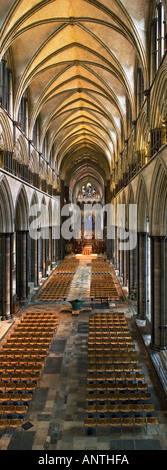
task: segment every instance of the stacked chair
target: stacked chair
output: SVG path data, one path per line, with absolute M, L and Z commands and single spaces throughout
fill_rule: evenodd
M 120 313 L 95 313 L 94 317 L 89 319 L 88 358 L 87 374 L 86 399 L 85 432 L 90 433 L 104 430 L 107 434 L 117 428 L 121 432 L 129 427 L 134 432 L 138 427 L 143 428 L 147 432 L 148 426 L 154 425 L 158 425 L 158 419 L 155 414 L 154 405 L 151 401 L 151 397 L 138 357 L 124 314 Z
M 90 295 L 90 296 L 92 300 L 103 301 L 115 301 L 119 300 L 119 297 L 118 288 L 113 277 L 113 276 L 110 271 L 110 267 L 106 261 L 97 259 L 98 260 L 92 260 L 91 278 Z
M 3 341 L 0 351 L 0 430 L 10 430 L 14 428 L 21 428 L 29 407 L 33 394 L 36 389 L 42 368 L 43 368 L 52 338 L 58 323 L 58 318 L 56 314 L 52 313 L 44 313 L 40 312 L 35 313 L 26 313 L 11 331 L 8 335 L 5 344 Z
M 60 301 L 63 299 L 65 300 L 69 292 L 73 278 L 73 277 L 78 266 L 79 261 L 75 259 L 65 259 L 58 267 L 57 269 L 48 280 L 44 285 L 40 291 L 38 298 L 41 301 Z

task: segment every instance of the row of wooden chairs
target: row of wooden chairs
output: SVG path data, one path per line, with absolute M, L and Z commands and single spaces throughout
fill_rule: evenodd
M 100 344 L 102 343 L 103 345 L 108 344 L 120 344 L 122 343 L 133 344 L 133 341 L 131 337 L 128 333 L 122 332 L 118 334 L 112 334 L 112 332 L 109 333 L 105 331 L 102 331 L 100 334 L 97 330 L 95 331 L 90 332 L 89 337 L 89 345 L 94 344 Z
M 97 336 L 94 341 L 94 337 L 89 338 L 88 352 L 97 350 L 101 351 L 109 349 L 112 353 L 112 350 L 120 349 L 124 350 L 124 349 L 128 348 L 128 350 L 135 350 L 135 346 L 131 338 L 125 338 L 127 337 L 122 338 L 104 337 Z
M 104 290 L 103 287 L 101 290 L 100 288 L 94 289 L 92 286 L 90 289 L 90 296 L 91 300 L 92 298 L 96 300 L 105 299 L 111 300 L 111 301 L 115 299 L 115 300 L 119 300 L 119 297 L 117 292 L 116 289 L 112 289 L 109 287 Z
M 108 331 L 104 331 L 106 330 L 99 332 L 97 329 L 96 331 L 90 330 L 89 335 L 89 343 L 92 347 L 93 343 L 95 346 L 95 348 L 98 343 L 101 344 L 105 344 L 103 345 L 110 343 L 114 345 L 120 344 L 125 342 L 130 344 L 134 344 L 132 339 L 128 331 L 123 331 L 119 329 L 118 329 L 116 333 L 111 328 L 110 333 Z
M 0 404 L 5 405 L 9 405 L 13 404 L 18 405 L 23 405 L 21 404 L 28 406 L 32 399 L 32 393 L 28 392 L 23 392 L 19 391 L 21 392 L 13 393 L 15 392 L 9 393 L 10 392 L 0 393 Z
M 114 373 L 121 372 L 129 373 L 132 372 L 141 372 L 142 370 L 142 365 L 137 363 L 138 364 L 134 363 L 133 364 L 128 362 L 128 364 L 124 363 L 123 364 L 119 362 L 118 364 L 113 362 L 110 364 L 101 364 L 88 362 L 87 368 L 87 372 L 92 373 L 90 374 L 97 373 L 109 373 L 116 372 Z
M 103 373 L 87 373 L 87 381 L 90 382 L 98 381 L 99 382 L 107 381 L 112 382 L 116 381 L 137 382 L 141 382 L 145 381 L 145 374 L 140 372 L 133 372 L 129 373 L 125 372 L 113 372 L 109 373 L 105 372 Z
M 39 344 L 50 344 L 52 338 L 55 331 L 55 327 L 53 328 L 49 328 L 48 331 L 44 328 L 42 330 L 40 329 L 26 328 L 22 327 L 18 329 L 18 332 L 16 331 L 15 330 L 7 340 L 5 348 L 7 349 L 8 348 L 7 344 L 8 345 L 14 346 L 14 341 L 16 341 L 18 345 L 22 342 L 20 341 L 27 342 L 33 342 L 34 345 L 36 343 L 35 342 Z
M 21 418 L 15 418 L 13 419 L 0 419 L 0 430 L 8 432 L 9 431 L 16 429 L 18 430 L 20 427 L 20 430 L 23 423 L 23 419 Z
M 88 382 L 86 385 L 86 390 L 89 391 L 93 392 L 100 391 L 122 391 L 127 392 L 136 391 L 134 392 L 147 391 L 148 389 L 148 385 L 149 384 L 138 381 L 138 382 L 121 381 L 117 379 L 116 378 L 114 382 L 108 381 L 101 382 L 97 381 L 92 383 L 93 382 Z
M 17 418 L 18 418 L 21 416 L 22 416 L 22 420 L 25 414 L 26 414 L 28 410 L 28 406 L 26 405 L 14 405 L 10 404 L 12 405 L 0 405 L 0 419 L 2 419 L 6 417 L 10 419 Z
M 93 430 L 102 432 L 102 427 L 105 432 L 110 432 L 111 430 L 115 430 L 115 428 L 118 428 L 122 433 L 125 429 L 130 428 L 134 433 L 138 427 L 145 429 L 145 430 L 147 434 L 148 426 L 158 426 L 158 417 L 144 417 L 126 418 L 122 418 L 118 417 L 114 418 L 100 418 L 96 417 L 98 418 L 85 418 L 85 428 L 88 434 L 92 434 Z
M 119 403 L 115 404 L 101 404 L 95 403 L 97 404 L 87 404 L 86 407 L 86 414 L 90 417 L 96 417 L 96 415 L 105 415 L 102 417 L 121 417 L 125 415 L 128 417 L 140 416 L 147 417 L 152 417 L 155 412 L 155 408 L 154 404 L 150 403 L 144 404 L 130 404 L 132 403 L 127 404 L 123 404 Z
M 125 358 L 110 356 L 108 357 L 102 356 L 98 357 L 88 358 L 88 370 L 89 372 L 93 370 L 100 370 L 104 368 L 109 371 L 113 366 L 116 371 L 116 367 L 119 368 L 117 366 L 122 367 L 122 371 L 125 370 L 125 366 L 128 365 L 126 366 L 132 365 L 135 372 L 140 370 L 141 369 L 136 367 L 139 365 L 140 366 L 138 358 L 130 357 L 129 355 L 128 359 L 126 356 Z
M 27 392 L 34 392 L 37 386 L 35 382 L 12 382 L 0 382 L 0 391 L 4 392 L 4 393 L 8 391 L 9 393 L 12 392 L 16 393 L 21 391 L 26 393 Z
M 90 320 L 89 324 L 92 325 L 99 325 L 104 326 L 102 325 L 121 324 L 125 324 L 125 326 L 127 322 L 126 322 L 125 318 L 120 317 L 109 317 L 105 318 L 101 317 L 93 317 L 95 318 L 90 318 Z
M 126 392 L 116 390 L 112 391 L 107 390 L 109 391 L 103 392 L 99 391 L 95 392 L 87 392 L 86 395 L 86 403 L 92 404 L 101 403 L 116 404 L 120 402 L 123 404 L 138 403 L 138 404 L 151 403 L 151 394 L 152 393 L 143 391 L 139 392 Z

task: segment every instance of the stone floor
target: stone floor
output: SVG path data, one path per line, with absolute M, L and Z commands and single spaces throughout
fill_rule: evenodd
M 138 328 L 136 322 L 134 311 L 126 301 L 121 301 L 109 310 L 116 311 L 123 311 L 126 317 L 145 376 L 145 380 L 148 384 L 148 389 L 151 393 L 152 401 L 155 405 L 155 411 L 159 418 L 159 425 L 155 428 L 150 428 L 146 434 L 144 430 L 137 430 L 134 434 L 128 430 L 121 433 L 117 430 L 107 435 L 103 434 L 93 435 L 86 435 L 84 425 L 86 398 L 87 351 L 89 318 L 90 312 L 81 312 L 76 316 L 69 313 L 61 313 L 60 308 L 68 303 L 54 303 L 53 307 L 59 314 L 59 323 L 54 335 L 39 381 L 22 428 L 19 432 L 9 433 L 0 433 L 0 450 L 46 450 L 50 451 L 89 450 L 93 451 L 140 450 L 167 450 L 167 399 Z M 97 306 L 91 312 L 106 310 L 107 306 Z M 40 306 L 46 310 L 46 304 Z M 87 300 L 85 305 L 91 306 Z M 5 323 L 2 328 L 5 330 Z M 39 304 L 35 302 L 34 306 Z
M 72 282 L 71 287 L 69 293 L 67 297 L 67 301 L 73 300 L 74 299 L 85 300 L 85 301 L 90 298 L 90 291 L 91 271 L 91 262 L 82 261 L 80 260 L 79 264 Z

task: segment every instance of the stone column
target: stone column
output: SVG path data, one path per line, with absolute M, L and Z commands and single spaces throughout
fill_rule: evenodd
M 64 258 L 65 244 L 67 242 L 65 241 L 61 233 L 60 238 L 58 246 L 59 244 L 59 249 L 60 259 L 62 260 Z M 64 205 L 65 195 L 65 191 L 64 182 L 65 181 L 61 180 L 61 185 L 60 202 L 60 210 L 61 212 Z M 61 224 L 61 228 L 65 218 L 63 216 L 60 216 Z
M 57 256 L 57 244 L 58 246 L 57 242 L 58 242 L 57 238 L 58 234 L 57 233 L 57 228 L 56 226 L 52 226 L 52 262 L 56 262 Z
M 156 349 L 164 349 L 167 345 L 167 314 L 166 310 L 167 298 L 166 290 L 167 270 L 167 237 L 163 236 L 150 236 L 151 242 L 151 346 Z
M 107 242 L 107 258 L 111 260 L 113 259 L 113 246 L 112 239 L 108 239 Z
M 121 249 L 120 252 L 120 275 L 123 279 L 124 267 L 124 250 Z
M 0 312 L 3 318 L 9 317 L 13 312 L 13 234 L 0 233 L 0 269 L 1 273 L 0 280 Z
M 38 239 L 36 239 L 32 237 L 31 240 L 31 254 L 30 252 L 31 260 L 31 282 L 33 282 L 35 287 L 37 286 L 39 281 L 38 276 L 39 269 L 38 268 Z
M 138 293 L 137 314 L 139 319 L 145 319 L 147 314 L 147 235 L 145 232 L 141 232 L 139 233 L 138 234 L 138 243 L 137 247 L 138 251 L 137 250 L 138 258 L 138 274 L 137 278 L 138 284 L 138 290 L 137 288 Z
M 46 239 L 44 238 L 42 238 L 42 277 L 45 277 L 46 275 Z
M 123 250 L 123 283 L 126 287 L 127 283 L 127 250 Z
M 16 234 L 16 290 L 17 298 L 20 300 L 24 300 L 27 298 L 28 294 L 28 231 L 23 230 L 25 231 L 17 231 Z
M 14 264 L 13 255 L 13 249 L 14 237 L 14 233 L 10 234 L 10 313 L 12 316 L 14 307 L 13 290 L 13 262 Z
M 126 284 L 128 288 L 128 293 L 129 291 L 130 275 L 130 250 L 126 250 L 126 261 L 127 265 L 126 270 Z
M 50 226 L 49 229 L 49 250 L 48 254 L 49 256 L 49 260 L 53 261 L 52 260 L 52 226 Z
M 110 222 L 106 211 L 104 213 L 104 227 L 106 227 L 105 234 L 105 238 L 104 236 L 106 246 L 106 250 L 107 256 L 108 259 L 112 259 L 112 253 L 113 249 L 112 244 L 112 239 L 108 239 L 107 236 L 107 224 L 111 223 Z M 111 197 L 110 184 L 110 180 L 107 180 L 107 184 L 105 188 L 105 203 L 106 205 L 111 203 Z
M 119 227 L 116 227 L 115 238 L 115 259 L 116 269 L 120 270 L 119 269 Z
M 131 295 L 131 293 L 135 287 L 135 272 L 136 254 L 136 247 L 130 250 L 129 251 L 129 277 L 128 275 L 129 281 L 129 292 Z M 131 237 L 135 236 L 132 231 L 131 233 Z M 133 240 L 134 242 L 134 239 Z

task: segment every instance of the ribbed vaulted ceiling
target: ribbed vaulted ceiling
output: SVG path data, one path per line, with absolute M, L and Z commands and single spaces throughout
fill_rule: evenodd
M 46 134 L 48 138 L 48 154 L 54 148 L 52 165 L 68 183 L 73 180 L 74 184 L 78 180 L 89 174 L 97 177 L 96 171 L 104 181 L 109 177 L 113 158 L 121 151 L 123 143 L 127 136 L 126 109 L 130 104 L 132 113 L 132 119 L 136 119 L 134 99 L 134 73 L 137 59 L 143 69 L 145 87 L 147 87 L 146 45 L 145 36 L 149 12 L 150 2 L 145 0 L 42 0 L 20 0 L 16 1 L 6 0 L 1 0 L 0 7 L 2 58 L 10 47 L 15 77 L 14 90 L 14 120 L 17 120 L 19 104 L 22 96 L 26 93 L 29 100 L 29 139 L 32 139 L 34 123 L 38 117 L 40 124 L 40 152 Z

